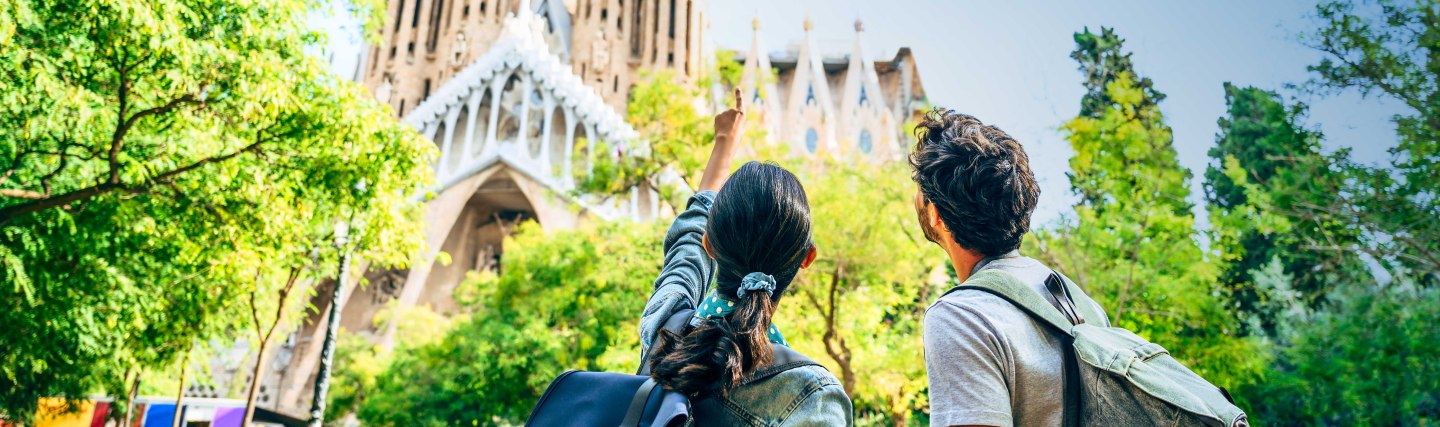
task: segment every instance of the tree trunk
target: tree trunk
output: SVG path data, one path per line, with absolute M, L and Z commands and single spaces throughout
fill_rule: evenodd
M 298 266 L 290 270 L 284 285 L 279 291 L 274 317 L 268 327 L 262 330 L 258 309 L 255 302 L 256 292 L 252 291 L 250 295 L 250 304 L 252 319 L 258 342 L 258 349 L 256 363 L 252 373 L 251 383 L 247 395 L 246 409 L 242 424 L 243 427 L 249 427 L 252 423 L 259 386 L 263 380 L 264 368 L 268 360 L 267 348 L 278 325 L 284 322 L 286 304 L 289 296 L 300 276 L 301 270 Z M 260 275 L 257 271 L 257 283 Z
M 184 425 L 183 417 L 184 415 L 183 407 L 186 381 L 186 374 L 188 366 L 188 359 L 189 351 L 188 347 L 181 359 L 179 387 L 177 393 L 177 397 L 175 405 L 175 411 L 172 423 L 172 427 L 180 427 Z
M 341 310 L 339 306 L 344 289 L 345 281 L 349 273 L 351 258 L 350 252 L 346 252 L 341 261 L 340 267 L 335 284 L 330 295 L 330 303 L 326 334 L 322 347 L 318 370 L 315 382 L 309 423 L 309 427 L 321 427 L 323 423 L 334 352 L 336 337 L 340 323 Z
M 140 384 L 141 378 L 143 374 L 143 370 L 138 370 L 132 383 L 132 386 L 128 394 L 127 404 L 124 413 L 124 427 L 130 427 L 132 424 L 132 418 L 134 405 L 134 401 L 137 395 Z
M 242 423 L 242 427 L 247 427 L 251 426 L 255 410 L 256 401 L 258 396 L 258 389 L 263 379 L 262 376 L 263 368 L 267 361 L 267 351 L 268 337 L 260 341 L 258 348 L 258 353 L 256 363 L 252 373 L 252 379 L 247 394 L 245 414 Z
M 106 415 L 106 424 L 119 427 L 123 421 L 123 417 L 126 411 L 119 406 L 125 400 L 126 394 L 122 393 L 112 397 L 111 406 Z M 120 384 L 123 392 L 123 387 L 130 383 L 131 374 L 134 370 L 132 366 L 127 368 L 123 375 Z

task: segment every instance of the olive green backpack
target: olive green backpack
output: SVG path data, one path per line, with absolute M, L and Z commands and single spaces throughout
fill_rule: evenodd
M 979 271 L 965 282 L 952 290 L 973 289 L 989 293 L 1008 301 L 1059 334 L 1067 344 L 1065 375 L 1065 425 L 1136 426 L 1140 425 L 1248 427 L 1247 417 L 1224 390 L 1213 385 L 1171 357 L 1167 350 L 1124 329 L 1108 326 L 1097 305 L 1071 281 L 1054 271 L 1046 281 L 1049 298 L 1024 283 L 1011 274 L 994 268 Z

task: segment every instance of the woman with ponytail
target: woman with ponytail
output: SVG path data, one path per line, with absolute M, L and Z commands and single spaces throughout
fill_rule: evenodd
M 738 90 L 735 108 L 722 113 L 715 118 L 715 144 L 698 189 L 670 228 L 665 239 L 665 263 L 643 314 L 640 330 L 644 354 L 642 372 L 648 372 L 661 386 L 690 396 L 697 425 L 851 426 L 853 405 L 837 379 L 828 371 L 791 349 L 772 319 L 795 276 L 815 260 L 808 201 L 803 187 L 792 173 L 774 164 L 749 162 L 730 175 L 731 161 L 741 133 L 743 117 Z

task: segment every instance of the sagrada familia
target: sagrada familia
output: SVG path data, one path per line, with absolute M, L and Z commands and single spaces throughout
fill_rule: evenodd
M 400 340 L 393 325 L 374 321 L 381 308 L 425 306 L 444 315 L 458 310 L 451 294 L 469 271 L 497 269 L 503 240 L 520 221 L 534 220 L 547 229 L 567 229 L 589 221 L 655 217 L 662 214 L 656 190 L 641 186 L 624 198 L 575 196 L 576 179 L 589 169 L 597 142 L 618 146 L 644 143 L 623 117 L 630 94 L 644 70 L 668 69 L 692 84 L 715 65 L 716 50 L 706 31 L 708 25 L 706 0 L 390 0 L 380 44 L 364 48 L 354 77 L 400 117 L 438 147 L 441 155 L 434 168 L 437 196 L 426 203 L 428 261 L 448 253 L 451 263 L 432 262 L 401 271 L 366 271 L 367 286 L 347 289 L 340 298 L 342 328 L 388 348 Z M 811 38 L 812 22 L 805 20 L 805 37 L 786 50 L 768 51 L 756 20 L 748 51 L 732 53 L 744 69 L 738 87 L 747 99 L 747 126 L 760 126 L 770 140 L 751 143 L 783 144 L 800 156 L 874 162 L 896 161 L 902 157 L 906 138 L 900 126 L 920 113 L 927 99 L 910 49 L 901 47 L 889 60 L 872 60 L 862 48 L 863 27 L 856 21 L 853 51 L 821 52 Z M 321 283 L 306 318 L 288 336 L 263 370 L 259 405 L 285 414 L 307 413 L 328 316 L 331 283 Z M 215 384 L 248 383 L 245 352 L 238 350 L 211 363 Z M 733 88 L 716 82 L 706 108 L 723 109 Z M 222 394 L 212 390 L 195 393 L 202 398 Z

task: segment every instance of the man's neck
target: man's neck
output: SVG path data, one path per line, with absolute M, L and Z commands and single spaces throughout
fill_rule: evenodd
M 971 276 L 975 266 L 985 258 L 979 254 L 959 247 L 958 244 L 951 243 L 943 246 L 954 268 L 958 282 L 963 282 Z

